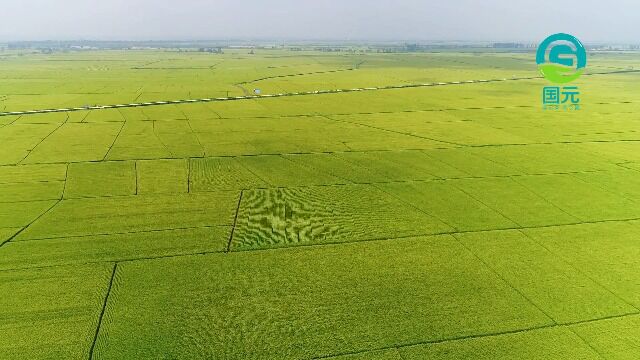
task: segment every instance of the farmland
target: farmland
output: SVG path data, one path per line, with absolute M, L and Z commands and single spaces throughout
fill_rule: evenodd
M 222 54 L 149 50 L 35 54 L 17 51 L 0 52 L 0 113 L 48 109 L 92 108 L 57 112 L 0 116 L 0 359 L 157 359 L 161 358 L 393 360 L 430 359 L 640 359 L 640 127 L 638 89 L 640 58 L 638 53 L 592 53 L 586 73 L 573 84 L 581 89 L 580 111 L 543 111 L 540 92 L 549 83 L 539 77 L 532 53 L 448 52 L 397 54 L 229 50 Z M 215 98 L 219 101 L 96 109 L 96 105 L 139 104 L 147 102 Z M 305 96 L 253 97 L 255 88 L 263 95 L 313 92 Z M 383 88 L 349 92 L 335 90 Z

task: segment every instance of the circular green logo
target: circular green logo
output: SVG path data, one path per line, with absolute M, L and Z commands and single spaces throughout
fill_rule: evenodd
M 550 81 L 556 83 L 567 83 L 575 80 L 581 76 L 586 65 L 586 51 L 583 45 L 578 39 L 571 35 L 564 33 L 558 33 L 548 37 L 539 45 L 536 56 L 536 62 L 543 76 Z

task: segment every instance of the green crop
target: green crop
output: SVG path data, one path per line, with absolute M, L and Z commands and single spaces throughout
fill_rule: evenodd
M 550 84 L 538 74 L 533 53 L 454 52 L 401 54 L 298 52 L 275 50 L 230 50 L 222 54 L 162 51 L 91 51 L 45 54 L 4 53 L 0 70 L 0 112 L 71 108 L 75 111 L 0 116 L 0 359 L 281 359 L 392 360 L 425 359 L 640 359 L 640 140 L 637 72 L 616 72 L 638 65 L 638 53 L 598 53 L 575 84 L 581 89 L 581 111 L 544 111 L 541 107 L 542 88 Z M 255 92 L 287 96 L 134 106 L 146 102 L 237 97 Z M 299 95 L 294 93 L 341 89 L 358 91 Z M 97 105 L 126 105 L 107 109 L 87 108 Z

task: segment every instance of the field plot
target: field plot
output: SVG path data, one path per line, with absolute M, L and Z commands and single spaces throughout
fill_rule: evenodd
M 232 49 L 222 54 L 169 51 L 89 51 L 47 54 L 5 53 L 0 68 L 0 112 L 79 107 L 78 111 L 0 116 L 0 359 L 308 359 L 365 360 L 450 359 L 639 359 L 640 347 L 640 127 L 637 72 L 617 72 L 640 66 L 640 54 L 598 54 L 580 79 L 581 111 L 542 111 L 539 96 L 547 82 L 537 76 L 533 53 L 450 52 L 401 54 L 300 52 Z M 243 96 L 258 88 L 266 95 L 283 93 L 288 96 L 87 110 L 84 106 Z M 299 95 L 307 90 L 365 89 L 361 91 Z M 435 86 L 400 87 L 428 83 Z

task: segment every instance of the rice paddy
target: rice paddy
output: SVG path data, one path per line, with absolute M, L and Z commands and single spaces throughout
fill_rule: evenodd
M 397 54 L 229 50 L 224 54 L 143 50 L 36 54 L 12 51 L 0 53 L 0 257 L 0 359 L 395 359 L 640 359 L 640 103 L 638 99 L 638 53 L 593 53 L 585 73 L 575 84 L 582 91 L 580 111 L 544 111 L 541 105 L 542 88 L 549 84 L 538 75 L 533 53 L 456 52 Z

